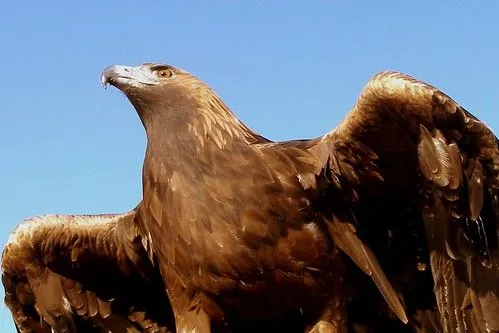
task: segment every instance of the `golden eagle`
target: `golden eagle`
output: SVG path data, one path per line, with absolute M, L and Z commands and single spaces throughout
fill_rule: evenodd
M 167 64 L 144 64 L 136 67 L 112 66 L 105 69 L 101 81 L 122 90 L 136 109 L 148 137 L 143 170 L 143 199 L 132 212 L 118 215 L 37 217 L 24 222 L 12 233 L 3 253 L 2 266 L 6 300 L 19 332 L 323 332 L 484 332 L 499 330 L 499 284 L 497 220 L 499 216 L 499 149 L 497 139 L 485 125 L 436 88 L 398 72 L 380 72 L 368 82 L 351 111 L 334 130 L 317 139 L 273 142 L 247 128 L 206 84 L 190 74 Z

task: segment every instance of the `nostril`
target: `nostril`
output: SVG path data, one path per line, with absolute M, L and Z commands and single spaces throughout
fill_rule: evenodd
M 124 70 L 126 72 L 130 72 L 129 68 L 125 67 Z

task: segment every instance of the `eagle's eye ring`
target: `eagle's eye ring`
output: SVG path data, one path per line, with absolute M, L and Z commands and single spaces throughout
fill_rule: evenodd
M 173 72 L 169 69 L 163 69 L 155 71 L 157 76 L 161 78 L 167 78 L 172 76 L 173 74 Z

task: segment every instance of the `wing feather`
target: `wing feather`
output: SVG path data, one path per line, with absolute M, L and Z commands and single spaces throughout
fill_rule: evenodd
M 369 248 L 365 246 L 355 233 L 352 226 L 345 222 L 341 222 L 335 217 L 332 223 L 328 223 L 328 228 L 333 237 L 336 246 L 349 256 L 364 273 L 371 277 L 391 308 L 395 313 L 399 319 L 406 323 L 408 322 L 405 310 L 392 286 L 379 265 L 377 260 Z
M 6 294 L 5 301 L 12 313 L 18 332 L 101 332 L 105 331 L 120 332 L 166 332 L 173 327 L 173 319 L 169 303 L 160 276 L 150 262 L 146 250 L 142 247 L 141 237 L 133 222 L 135 211 L 125 214 L 85 216 L 56 215 L 34 218 L 23 222 L 11 235 L 2 255 L 2 280 Z M 141 320 L 136 319 L 136 312 L 145 313 Z
M 310 149 L 323 161 L 324 169 L 329 170 L 332 187 L 341 179 L 341 188 L 349 188 L 358 195 L 350 197 L 350 206 L 356 218 L 361 241 L 372 249 L 376 258 L 383 259 L 381 266 L 387 273 L 388 280 L 401 292 L 405 302 L 410 304 L 410 316 L 416 317 L 418 312 L 433 303 L 440 310 L 440 324 L 446 332 L 480 332 L 486 330 L 499 330 L 499 262 L 497 256 L 497 231 L 499 187 L 499 150 L 497 138 L 487 126 L 438 89 L 399 72 L 382 72 L 369 81 L 352 110 L 337 128 L 315 142 Z M 430 263 L 436 296 L 430 294 L 431 286 L 417 282 L 425 273 L 419 261 Z M 403 288 L 407 284 L 417 285 L 420 293 L 427 295 L 425 302 L 413 302 L 417 295 Z

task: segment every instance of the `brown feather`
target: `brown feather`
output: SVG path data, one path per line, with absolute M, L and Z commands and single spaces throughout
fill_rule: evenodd
M 99 332 L 103 330 L 119 332 L 134 328 L 127 318 L 129 309 L 142 307 L 152 319 L 152 325 L 158 329 L 167 329 L 167 325 L 172 325 L 172 315 L 168 311 L 169 304 L 162 288 L 161 280 L 148 261 L 145 252 L 128 241 L 127 233 L 133 232 L 132 221 L 136 212 L 118 215 L 84 216 L 50 216 L 35 218 L 22 223 L 10 237 L 2 256 L 2 278 L 7 292 L 6 304 L 12 311 L 15 322 L 20 332 L 48 332 L 52 329 L 56 332 Z M 134 255 L 129 257 L 124 253 L 129 253 L 133 247 Z M 30 294 L 29 299 L 21 294 L 26 292 Z M 20 280 L 26 280 L 24 284 L 19 284 Z M 59 255 L 52 255 L 55 250 Z M 166 304 L 167 308 L 159 309 Z
M 125 93 L 137 111 L 148 135 L 143 171 L 143 200 L 133 215 L 112 220 L 100 217 L 97 230 L 81 224 L 82 218 L 57 218 L 57 228 L 48 230 L 38 223 L 13 235 L 24 235 L 6 247 L 3 260 L 7 301 L 20 331 L 75 328 L 74 311 L 93 329 L 116 326 L 137 331 L 165 331 L 174 319 L 166 311 L 171 303 L 177 331 L 226 332 L 338 330 L 436 332 L 481 332 L 497 327 L 498 297 L 497 220 L 499 216 L 499 149 L 496 137 L 485 125 L 436 88 L 401 73 L 384 71 L 369 80 L 352 110 L 336 129 L 317 139 L 273 143 L 244 126 L 209 86 L 186 72 L 167 65 L 145 64 L 136 67 L 112 66 L 103 71 L 103 82 L 113 84 Z M 92 263 L 97 265 L 92 274 L 77 275 Z M 150 292 L 160 297 L 157 304 L 148 303 Z M 106 280 L 108 274 L 117 276 L 118 287 Z M 48 285 L 53 294 L 45 294 L 42 285 Z M 160 69 L 170 75 L 158 76 Z M 141 287 L 148 292 L 136 294 Z M 80 284 L 66 283 L 69 278 Z
M 364 273 L 372 277 L 378 288 L 389 305 L 402 322 L 407 323 L 408 321 L 404 308 L 399 299 L 395 291 L 379 265 L 374 255 L 371 251 L 355 234 L 353 227 L 347 223 L 340 221 L 335 217 L 332 223 L 328 223 L 328 227 L 336 246 L 351 258 Z

